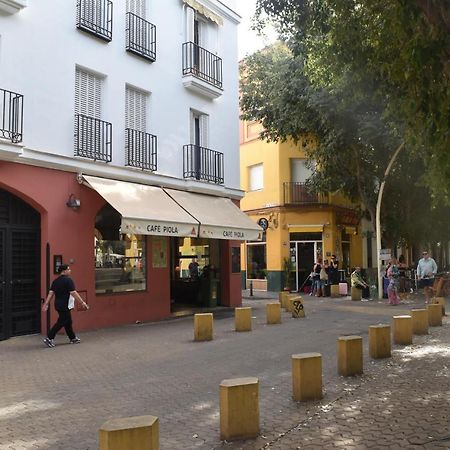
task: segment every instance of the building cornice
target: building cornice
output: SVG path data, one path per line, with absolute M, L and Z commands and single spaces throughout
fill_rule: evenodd
M 8 14 L 13 14 L 18 12 L 27 6 L 27 0 L 0 0 L 0 12 L 4 12 Z

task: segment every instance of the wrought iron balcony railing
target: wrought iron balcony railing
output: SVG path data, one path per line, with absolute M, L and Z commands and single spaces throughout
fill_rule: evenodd
M 284 204 L 294 204 L 298 205 L 303 204 L 313 204 L 326 203 L 318 194 L 312 193 L 308 190 L 306 183 L 300 182 L 286 182 L 283 184 L 284 190 Z
M 112 124 L 98 119 L 80 114 L 76 114 L 75 117 L 75 156 L 78 156 L 95 160 L 107 162 L 111 162 L 112 158 Z
M 128 12 L 126 16 L 126 50 L 134 53 L 153 62 L 156 60 L 156 26 L 142 18 L 131 12 Z
M 112 40 L 113 4 L 111 0 L 77 0 L 77 22 L 76 26 L 80 29 L 96 36 L 103 40 L 110 41 Z
M 183 147 L 183 174 L 184 178 L 189 178 L 199 180 L 203 180 L 220 184 L 224 184 L 224 157 L 223 153 L 192 144 L 188 144 Z
M 18 143 L 22 141 L 23 135 L 23 95 L 3 89 L 0 89 L 0 138 L 7 139 L 14 143 Z
M 126 146 L 126 165 L 128 166 L 155 171 L 157 170 L 157 137 L 151 134 L 128 128 L 125 130 Z
M 191 74 L 205 81 L 218 88 L 222 88 L 222 59 L 216 55 L 212 53 L 192 42 L 187 42 L 183 44 L 182 51 L 183 75 L 187 75 Z

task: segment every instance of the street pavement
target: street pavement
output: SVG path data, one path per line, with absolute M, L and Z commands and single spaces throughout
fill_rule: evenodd
M 413 346 L 394 346 L 391 359 L 370 360 L 367 349 L 368 325 L 390 323 L 393 315 L 406 314 L 412 308 L 424 306 L 421 297 L 415 296 L 398 306 L 391 307 L 380 301 L 352 302 L 349 297 L 337 299 L 304 297 L 306 319 L 294 319 L 284 312 L 282 325 L 265 325 L 265 304 L 271 300 L 268 294 L 255 292 L 251 299 L 246 291 L 244 304 L 253 308 L 253 332 L 234 333 L 233 311 L 221 309 L 215 313 L 214 340 L 209 342 L 193 342 L 193 317 L 146 324 L 138 324 L 82 333 L 80 345 L 67 345 L 65 336 L 58 335 L 56 348 L 50 349 L 43 346 L 39 336 L 18 337 L 0 343 L 0 450 L 50 449 L 55 450 L 92 450 L 98 448 L 98 430 L 107 419 L 150 414 L 159 417 L 161 450 L 210 449 L 382 449 L 450 448 L 450 385 L 448 375 L 450 364 L 450 321 L 446 316 L 442 327 L 432 327 L 428 336 L 414 336 Z M 219 436 L 219 386 L 222 379 L 257 376 L 260 383 L 260 411 L 261 435 L 254 441 L 221 442 Z M 320 351 L 323 358 L 324 398 L 320 401 L 301 403 L 292 401 L 291 372 L 291 354 Z M 336 340 L 340 335 L 362 335 L 364 344 L 364 372 L 363 376 L 344 378 L 336 374 Z

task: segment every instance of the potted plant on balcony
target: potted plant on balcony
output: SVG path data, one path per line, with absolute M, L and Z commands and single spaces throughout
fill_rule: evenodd
M 284 257 L 283 259 L 283 263 L 284 285 L 284 290 L 286 291 L 290 291 L 291 289 L 292 275 L 295 268 L 293 263 L 289 257 Z

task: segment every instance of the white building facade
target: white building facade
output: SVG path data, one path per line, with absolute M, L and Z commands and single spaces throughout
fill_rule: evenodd
M 239 240 L 256 238 L 260 230 L 233 205 L 243 196 L 239 190 L 238 81 L 237 30 L 239 15 L 218 0 L 0 0 L 0 338 L 45 331 L 54 315 L 41 315 L 39 305 L 61 263 L 71 264 L 75 283 L 91 307 L 89 312 L 75 311 L 75 326 L 81 329 L 164 318 L 186 304 L 192 306 L 239 305 L 240 298 Z

